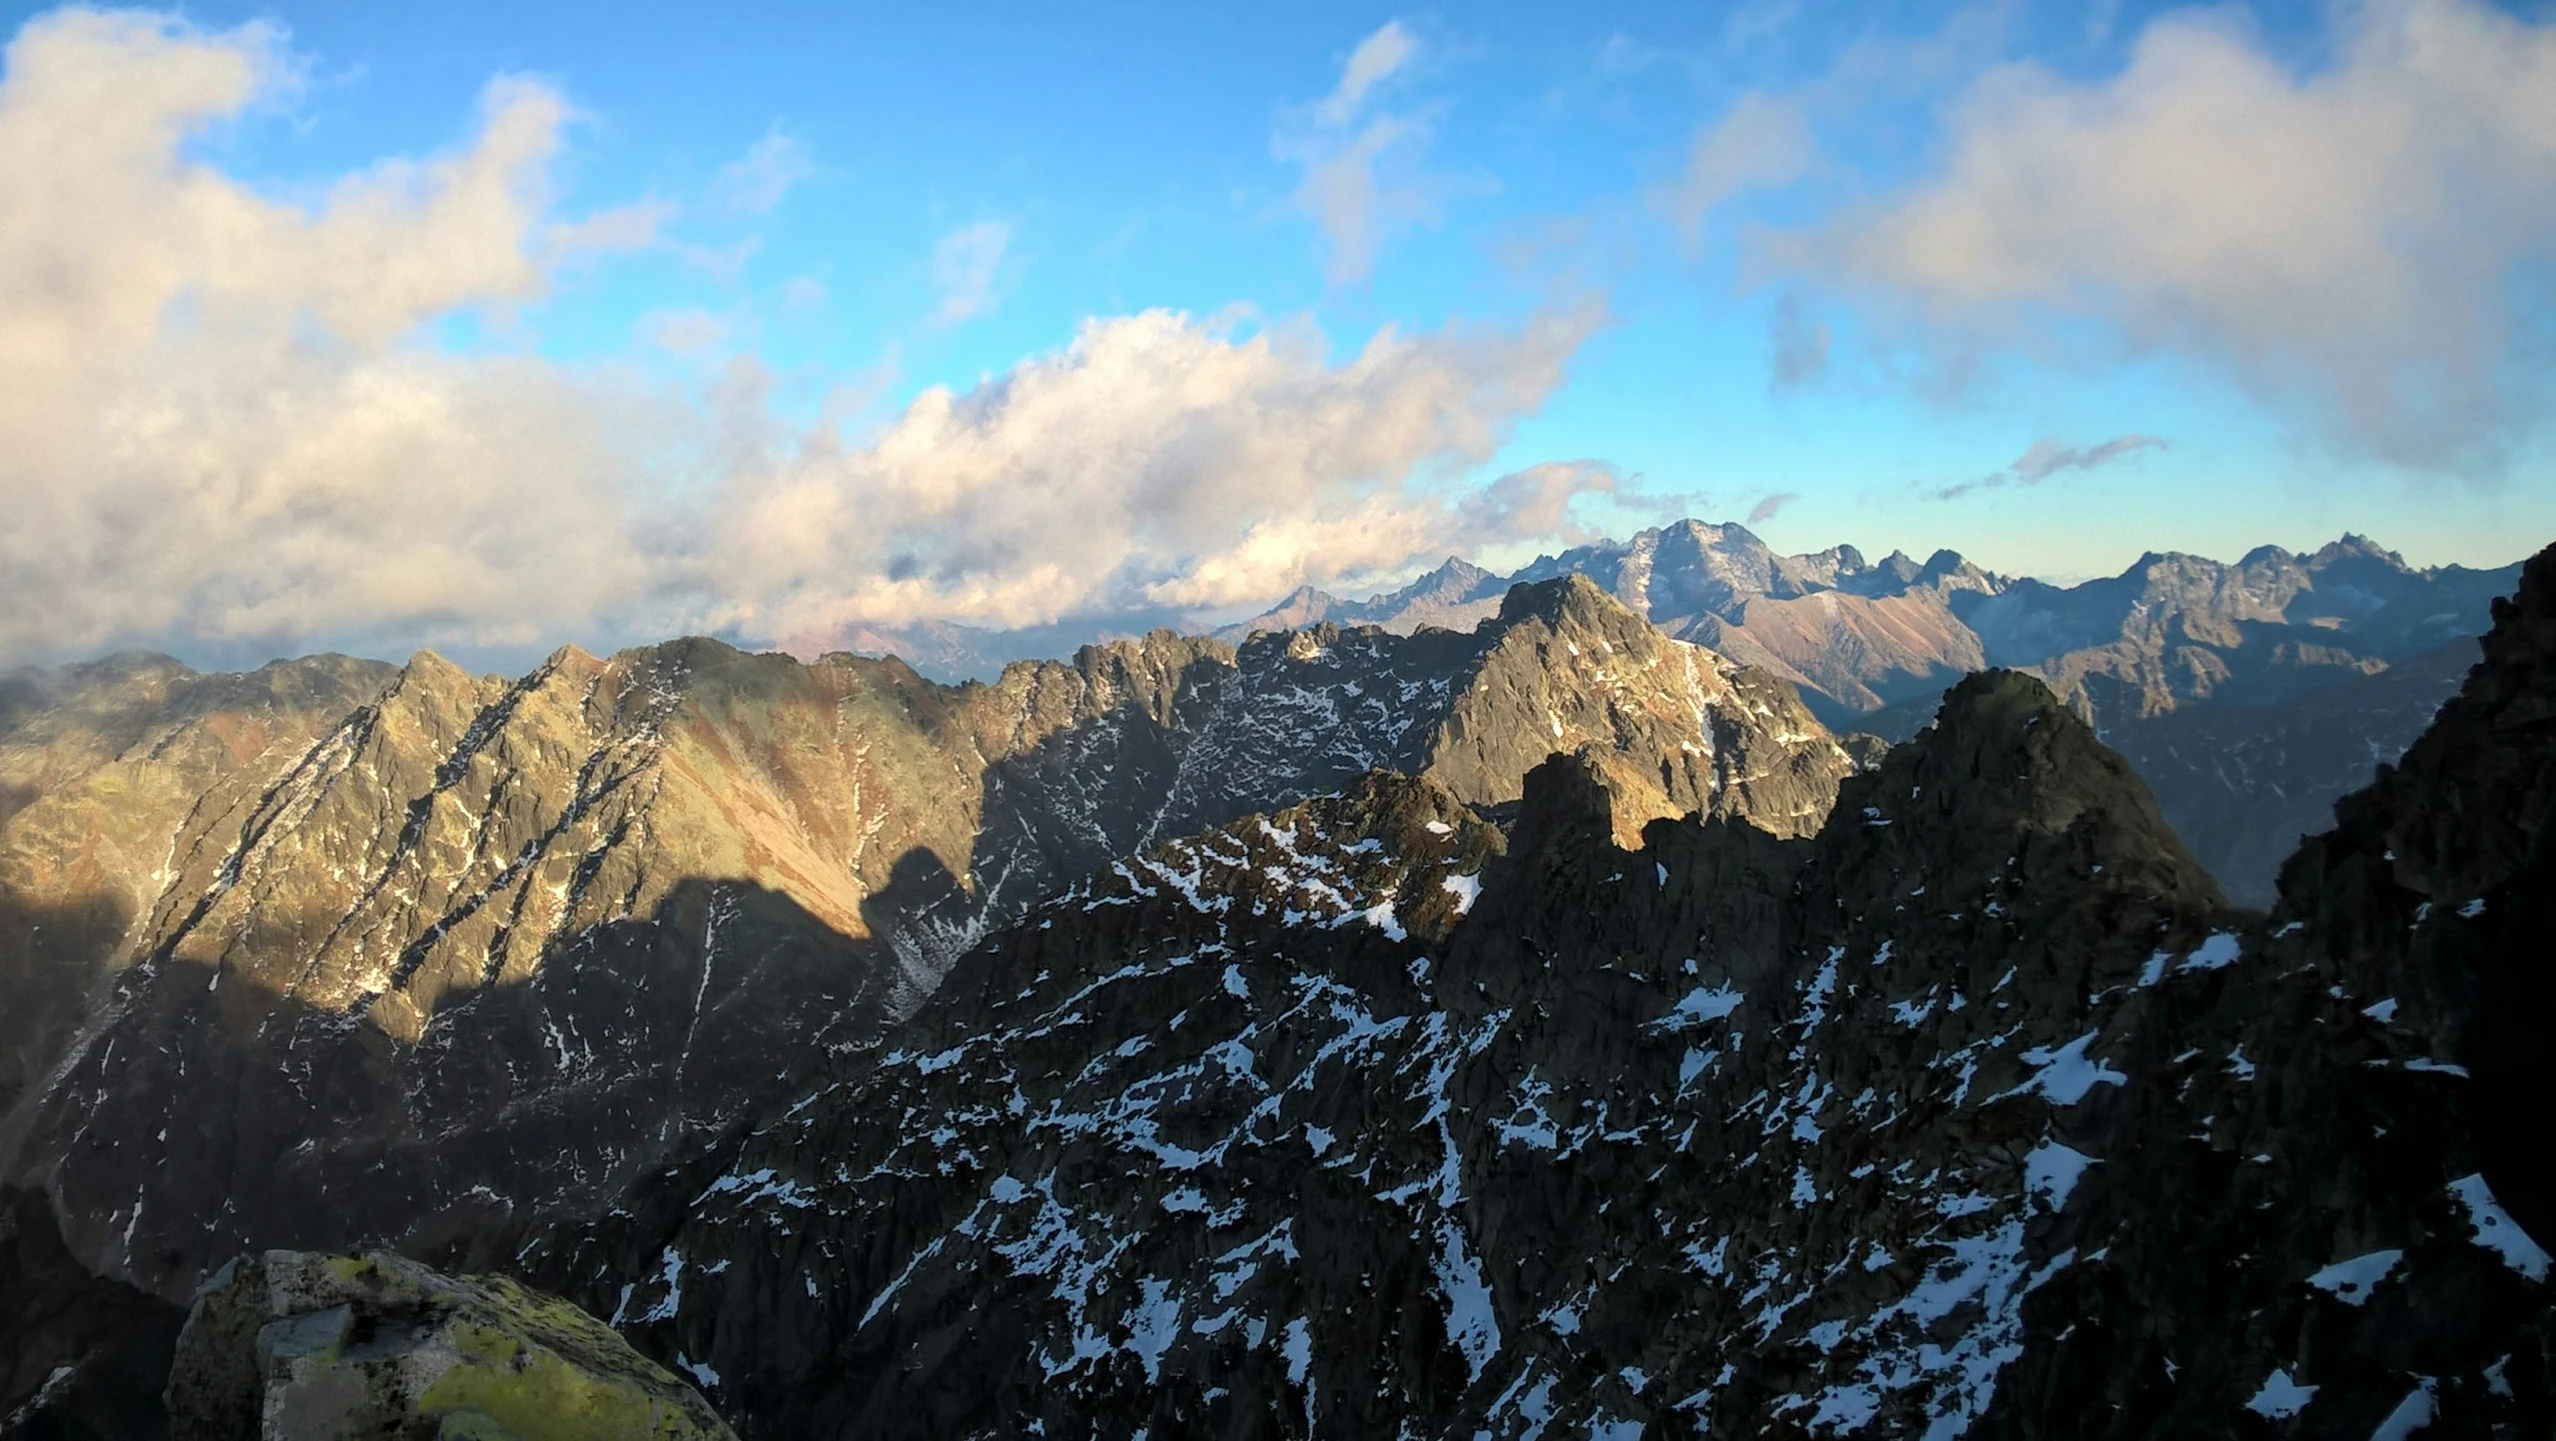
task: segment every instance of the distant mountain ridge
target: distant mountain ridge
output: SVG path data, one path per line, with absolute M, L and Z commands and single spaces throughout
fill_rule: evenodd
M 1580 573 L 1667 632 L 1791 681 L 1829 727 L 1903 741 L 1931 719 L 1943 688 L 1968 673 L 1997 666 L 2036 675 L 2137 765 L 2168 816 L 2238 901 L 2267 905 L 2278 864 L 2337 800 L 2410 743 L 2471 661 L 2492 600 L 2517 584 L 2519 568 L 2414 567 L 2369 539 L 2351 534 L 2309 553 L 2259 546 L 2233 565 L 2182 554 L 2146 554 L 2120 575 L 2065 586 L 1989 573 L 1947 550 L 1920 563 L 1899 552 L 1870 563 L 1851 545 L 1800 556 L 1779 555 L 1743 527 L 1689 521 L 1539 559 L 1508 578 L 1454 560 L 1402 590 L 1353 603 L 1309 589 L 1223 635 L 1317 618 L 1403 630 L 1463 622 L 1509 582 Z

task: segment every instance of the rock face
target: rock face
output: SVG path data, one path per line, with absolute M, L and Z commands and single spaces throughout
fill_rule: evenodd
M 43 1193 L 0 1186 L 0 1436 L 22 1441 L 132 1441 L 166 1434 L 166 1418 L 159 1395 L 185 1313 L 181 1308 L 124 1284 L 90 1274 L 65 1247 Z
M 92 1267 L 177 1299 L 224 1256 L 262 1247 L 432 1249 L 535 1210 L 597 1207 L 669 1150 L 751 1114 L 820 1057 L 868 1048 L 984 933 L 1086 872 L 1161 841 L 1329 790 L 1378 765 L 1428 777 L 1467 805 L 1503 806 L 1547 753 L 1584 751 L 1626 791 L 1628 826 L 1655 814 L 1745 815 L 1784 834 L 1817 827 L 1853 761 L 1780 684 L 1662 635 L 1582 580 L 1521 588 L 1473 634 L 1314 630 L 1227 646 L 1165 634 L 1008 671 L 996 686 L 939 687 L 899 664 L 838 655 L 811 666 L 694 639 L 599 659 L 569 648 L 520 681 L 475 676 L 423 654 L 336 720 L 269 747 L 243 780 L 167 813 L 168 831 L 120 843 L 155 858 L 129 924 L 83 932 L 82 974 L 114 978 L 96 1004 L 48 1031 L 50 1079 L 12 1117 L 10 1174 L 42 1177 L 61 1209 L 67 1243 Z
M 2274 902 L 2278 872 L 2303 837 L 2330 827 L 2335 803 L 2406 752 L 2478 658 L 2475 640 L 2463 640 L 2271 706 L 2190 704 L 2154 717 L 2117 723 L 2104 733 L 2154 790 L 2161 810 L 2237 903 L 2266 908 Z
M 1627 851 L 1604 766 L 1564 756 L 1537 769 L 1504 844 L 1439 785 L 1388 778 L 1165 848 L 1099 876 L 970 953 L 887 1053 L 860 1056 L 594 1221 L 528 1233 L 509 1259 L 598 1309 L 655 1355 L 703 1358 L 744 1434 L 1389 1433 L 2105 1436 L 2546 1435 L 2556 1415 L 2556 1305 L 2544 1250 L 2513 1220 L 2545 1205 L 2512 1158 L 2543 1156 L 2543 1096 L 2474 1097 L 2534 1061 L 2545 1013 L 2480 1026 L 2479 995 L 2543 993 L 2547 815 L 2556 802 L 2556 550 L 2536 560 L 2460 696 L 2419 743 L 2289 865 L 2271 918 L 2232 914 L 2127 765 L 2037 679 L 1995 672 L 1954 687 L 1932 728 L 1846 784 L 1822 828 L 1789 840 L 1726 819 L 1654 820 Z
M 241 675 L 202 675 L 164 657 L 129 652 L 87 665 L 0 675 L 0 998 L 0 1116 L 45 1078 L 116 966 L 131 955 L 131 933 L 146 919 L 168 877 L 172 840 L 198 815 L 226 813 L 269 783 L 350 710 L 372 697 L 393 671 L 386 665 L 331 655 L 278 663 Z
M 2144 556 L 2122 575 L 2062 590 L 2025 580 L 1962 607 L 1991 664 L 2030 666 L 2103 728 L 2204 700 L 2256 706 L 2276 703 L 2479 633 L 2491 600 L 2511 591 L 2519 566 L 2482 570 L 2453 566 L 2418 570 L 2364 538 L 2349 535 L 2308 555 L 2260 547 L 2233 565 L 2177 554 Z
M 2217 895 L 2122 766 L 2035 682 L 2015 676 L 1976 684 L 1936 731 L 1854 782 L 1818 836 L 1789 842 L 1728 821 L 1656 822 L 1628 854 L 1599 768 L 1567 759 L 1535 774 L 1504 862 L 1448 799 L 1396 782 L 1159 853 L 1045 909 L 962 964 L 897 1052 L 856 1069 L 593 1230 L 541 1238 L 526 1259 L 594 1303 L 635 1283 L 620 1316 L 648 1346 L 712 1355 L 722 1399 L 754 1434 L 964 1435 L 1011 1416 L 1082 1429 L 1218 1430 L 1264 1414 L 1280 1432 L 1677 1425 L 1747 1432 L 1807 1425 L 1826 1390 L 1881 1375 L 1867 1405 L 1899 1428 L 1983 1413 L 2033 1280 L 2065 1246 L 2042 1247 L 2026 1172 L 2063 1118 L 2111 989 L 2138 976 L 2159 943 L 2200 948 L 2218 916 Z
M 227 1265 L 200 1290 L 179 1337 L 165 1393 L 174 1441 L 328 1441 L 357 1436 L 479 1441 L 630 1441 L 634 1438 L 732 1438 L 733 1434 L 690 1387 L 634 1352 L 607 1327 L 575 1308 L 500 1277 L 448 1277 L 388 1254 L 351 1257 L 272 1251 Z
M 2335 829 L 2310 839 L 2284 869 L 2273 915 L 2207 970 L 2190 960 L 2158 991 L 2171 1005 L 2124 1066 L 2155 1081 L 2125 1089 L 2134 1134 L 2178 1163 L 2142 1165 L 2097 1200 L 2089 1219 L 2137 1242 L 2114 1246 L 2099 1288 L 2075 1273 L 2052 1305 L 2090 1322 L 2018 1378 L 2048 1413 L 2095 1396 L 2124 1406 L 2104 1436 L 2181 1430 L 2209 1419 L 2198 1398 L 2216 1392 L 2294 1435 L 2405 1434 L 2429 1422 L 2440 1435 L 2538 1435 L 2556 1425 L 2556 1311 L 2548 1288 L 2545 1088 L 2549 817 L 2556 812 L 2556 549 L 2531 560 L 2514 600 L 2497 602 L 2481 663 L 2403 760 L 2337 807 Z M 2505 1198 L 2535 1227 L 2517 1226 Z

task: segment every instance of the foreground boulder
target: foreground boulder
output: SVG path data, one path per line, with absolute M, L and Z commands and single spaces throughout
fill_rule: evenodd
M 726 1438 L 733 1435 L 693 1390 L 628 1348 L 611 1330 L 573 1306 L 494 1276 L 448 1277 L 387 1253 L 353 1257 L 271 1250 L 224 1266 L 199 1293 L 179 1340 L 166 1395 L 172 1435 L 180 1441 L 301 1441 L 354 1436 L 483 1441 L 576 1441 L 580 1438 Z

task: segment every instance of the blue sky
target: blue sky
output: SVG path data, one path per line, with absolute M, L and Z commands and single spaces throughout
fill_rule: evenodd
M 524 624 L 587 633 L 673 622 L 748 635 L 908 620 L 931 606 L 990 624 L 1150 600 L 1227 611 L 1264 580 L 1358 584 L 1424 563 L 1436 539 L 1500 560 L 1685 514 L 1744 520 L 1781 548 L 1957 549 L 1997 569 L 2066 577 L 2111 572 L 2150 548 L 2218 555 L 2366 532 L 2421 563 L 2504 564 L 2556 536 L 2556 448 L 2533 416 L 2549 373 L 2550 211 L 2495 195 L 2545 177 L 2556 134 L 2399 133 L 2412 173 L 2466 176 L 2443 207 L 2509 241 L 2397 240 L 2396 216 L 2312 136 L 2439 89 L 2487 113 L 2543 76 L 2486 74 L 2485 56 L 2556 54 L 2545 14 L 2437 0 L 2347 12 L 2309 5 L 2192 12 L 2133 7 L 1480 7 L 1453 14 L 1328 5 L 1217 13 L 1167 7 L 191 6 L 157 34 L 264 56 L 252 99 L 186 124 L 182 153 L 264 200 L 319 218 L 342 185 L 397 158 L 471 154 L 492 81 L 529 80 L 568 109 L 507 221 L 539 275 L 472 282 L 409 310 L 379 356 L 542 364 L 609 439 L 616 526 L 636 535 L 701 530 L 676 507 L 633 519 L 628 489 L 707 502 L 738 466 L 799 467 L 755 492 L 831 487 L 809 534 L 860 535 L 877 486 L 918 484 L 869 460 L 811 481 L 807 451 L 869 447 L 937 387 L 963 399 L 1110 320 L 1168 308 L 1224 339 L 1287 335 L 1337 373 L 1380 333 L 1445 340 L 1447 368 L 1482 373 L 1468 340 L 1567 318 L 1508 392 L 1434 435 L 1323 471 L 1336 444 L 1285 460 L 1285 481 L 1391 506 L 1270 519 L 1241 496 L 1183 518 L 1176 538 L 1108 544 L 1065 566 L 1109 569 L 1114 588 L 995 595 L 986 568 L 1019 562 L 1021 545 L 909 507 L 838 564 L 934 578 L 924 588 L 817 598 L 830 553 L 811 541 L 788 596 L 739 599 L 701 545 L 641 540 L 580 598 L 523 606 Z M 182 612 L 97 612 L 71 628 L 96 641 L 189 628 L 263 642 L 326 633 L 335 614 L 389 638 L 505 640 L 509 622 L 447 595 L 286 607 L 222 566 L 177 554 L 151 571 L 206 590 Z M 1921 243 L 2008 205 L 2034 164 L 2154 175 L 2061 197 L 2067 226 L 2010 225 L 2008 259 L 1947 267 Z M 2202 220 L 2116 255 L 2105 230 L 2295 184 L 2279 201 L 2325 231 L 2265 239 L 2262 219 Z M 1587 462 L 1535 523 L 1458 518 L 1468 493 L 1546 462 Z M 1212 402 L 1257 410 L 1280 433 L 1306 378 L 1287 371 Z M 1343 170 L 1375 219 L 1361 232 L 1310 181 L 1368 140 L 1375 157 Z M 1319 537 L 1406 525 L 1414 540 L 1330 565 Z M 2374 320 L 2353 319 L 2352 226 L 2368 229 Z M 2221 161 L 2211 123 L 2254 124 L 2280 142 Z M 537 238 L 603 215 L 621 242 L 544 248 Z M 2406 62 L 2404 36 L 2466 35 L 2448 63 Z M 1213 530 L 1268 532 L 1253 563 L 1226 565 Z M 2034 159 L 2031 117 L 2056 115 L 2073 149 Z M 1202 455 L 1259 456 L 1265 436 L 1217 430 Z M 1044 430 L 984 464 L 1030 465 L 1058 442 Z M 1807 375 L 1779 375 L 1780 332 L 1821 358 Z M 2274 303 L 2227 279 L 2236 264 L 2271 266 Z M 2503 286 L 2495 321 L 2453 266 Z M 1742 183 L 1697 181 L 1714 144 Z M 1382 410 L 1333 416 L 1349 432 L 1394 424 Z M 13 32 L 60 12 L 13 6 Z M 430 466 L 384 486 L 443 486 Z M 1178 488 L 1177 456 L 1142 459 Z M 596 422 L 592 391 L 629 408 Z M 2085 459 L 2037 474 L 2029 455 Z

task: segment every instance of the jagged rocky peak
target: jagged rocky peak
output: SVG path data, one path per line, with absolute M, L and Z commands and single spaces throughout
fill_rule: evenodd
M 1818 827 L 1855 763 L 1781 681 L 1698 647 L 1669 639 L 1584 577 L 1572 575 L 1509 592 L 1497 622 L 1504 628 L 1473 682 L 1449 710 L 1428 773 L 1471 801 L 1489 803 L 1517 797 L 1527 772 L 1553 752 L 1588 752 L 1620 790 L 1619 815 L 1633 829 L 1656 815 L 1739 815 L 1770 831 L 1792 835 Z
M 2556 546 L 2525 566 L 2515 594 L 2492 602 L 2493 627 L 2482 640 L 2482 658 L 2425 732 L 2394 765 L 2382 765 L 2373 785 L 2337 809 L 2342 835 L 2376 833 L 2396 883 L 2445 903 L 2463 903 L 2505 884 L 2531 856 L 2556 805 L 2556 665 Z M 2317 845 L 2301 859 L 2332 848 Z
M 2160 814 L 2145 782 L 2036 676 L 1997 669 L 1971 675 L 1948 691 L 1922 747 L 1895 748 L 1870 775 L 1850 781 L 1840 796 L 1839 828 L 1883 829 L 1925 814 L 1954 834 L 2079 835 L 2075 860 L 2099 868 L 2116 883 L 2143 887 L 2202 908 L 2223 904 L 2215 883 Z
M 891 1015 L 898 969 L 863 952 L 902 855 L 937 844 L 963 856 L 971 798 L 913 755 L 911 724 L 887 667 L 815 667 L 689 640 L 600 659 L 569 649 L 517 682 L 473 677 L 429 653 L 257 781 L 195 808 L 153 844 L 169 861 L 125 951 L 133 963 L 18 1120 L 13 1166 L 49 1173 L 71 1246 L 101 1270 L 178 1297 L 225 1248 L 434 1242 L 513 1211 L 601 1193 L 690 1127 L 723 1125 L 777 1079 L 742 1057 L 866 1042 Z M 858 732 L 872 715 L 897 721 L 874 745 Z M 87 1148 L 77 1138 L 104 1132 L 127 1144 Z
M 171 842 L 192 817 L 232 815 L 350 709 L 372 698 L 395 672 L 388 665 L 329 654 L 281 662 L 239 675 L 201 674 L 165 657 L 131 651 L 94 664 L 11 673 L 0 731 L 0 995 L 0 1117 L 54 1068 L 82 1023 L 90 997 L 131 957 L 134 933 L 155 905 L 173 858 Z M 0 1153 L 11 1129 L 0 1124 Z

